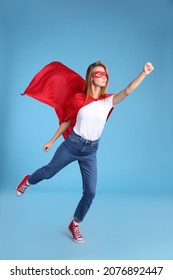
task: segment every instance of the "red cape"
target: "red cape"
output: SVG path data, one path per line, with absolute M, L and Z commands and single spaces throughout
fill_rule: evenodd
M 70 125 L 67 130 L 62 134 L 65 139 L 71 132 L 76 122 L 76 117 L 77 113 L 81 107 L 95 101 L 91 96 L 85 104 L 85 99 L 86 95 L 83 92 L 85 84 L 85 80 L 77 73 L 66 66 L 59 62 L 52 62 L 47 65 L 37 73 L 28 86 L 22 95 L 27 95 L 32 97 L 36 99 L 53 107 L 55 110 L 59 120 L 59 124 L 71 118 L 73 119 Z M 110 96 L 110 94 L 107 94 L 106 97 Z

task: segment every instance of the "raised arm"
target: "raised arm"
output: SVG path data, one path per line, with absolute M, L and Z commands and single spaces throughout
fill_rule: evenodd
M 149 62 L 147 62 L 144 66 L 142 71 L 140 73 L 126 88 L 122 90 L 117 94 L 114 95 L 113 100 L 113 105 L 115 105 L 123 100 L 137 88 L 147 75 L 151 73 L 154 69 L 153 65 Z
M 59 127 L 54 135 L 48 143 L 44 144 L 43 149 L 46 152 L 51 148 L 54 143 L 65 131 L 69 126 L 71 122 L 71 119 L 67 121 L 62 123 Z

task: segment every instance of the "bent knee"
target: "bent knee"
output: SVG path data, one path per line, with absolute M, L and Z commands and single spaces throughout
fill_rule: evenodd
M 93 200 L 95 198 L 96 192 L 95 190 L 91 190 L 87 191 L 83 191 L 85 192 L 83 193 L 85 197 L 90 199 Z

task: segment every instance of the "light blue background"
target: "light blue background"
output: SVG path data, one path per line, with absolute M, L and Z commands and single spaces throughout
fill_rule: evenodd
M 0 1 L 0 113 L 1 149 L 0 200 L 1 222 L 0 259 L 173 259 L 173 226 L 172 221 L 173 203 L 173 101 L 172 88 L 173 66 L 173 1 L 169 0 L 106 0 L 72 0 L 14 0 Z M 58 121 L 53 109 L 27 96 L 21 97 L 19 92 L 23 92 L 33 77 L 44 65 L 53 61 L 60 61 L 84 77 L 87 66 L 97 60 L 102 60 L 108 66 L 110 77 L 109 92 L 116 93 L 126 86 L 142 69 L 145 62 L 151 61 L 156 68 L 133 94 L 115 108 L 106 126 L 102 137 L 98 154 L 98 164 L 99 172 L 97 197 L 82 226 L 87 242 L 80 246 L 70 241 L 67 228 L 81 193 L 81 179 L 77 164 L 73 163 L 52 179 L 44 182 L 33 188 L 20 198 L 15 196 L 15 188 L 25 174 L 30 173 L 50 160 L 62 138 L 58 141 L 49 153 L 43 153 L 42 146 L 51 138 L 58 126 Z

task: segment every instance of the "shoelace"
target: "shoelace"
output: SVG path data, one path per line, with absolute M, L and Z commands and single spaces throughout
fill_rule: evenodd
M 24 185 L 20 187 L 19 190 L 19 191 L 23 193 L 26 189 L 28 186 L 26 185 Z
M 79 227 L 78 226 L 74 226 L 73 228 L 74 232 L 74 235 L 76 239 L 83 238 L 79 231 Z

